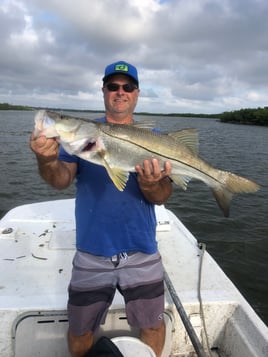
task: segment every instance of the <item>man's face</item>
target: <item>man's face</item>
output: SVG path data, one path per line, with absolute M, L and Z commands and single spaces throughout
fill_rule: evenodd
M 125 113 L 125 118 L 131 116 L 135 108 L 139 94 L 139 90 L 133 81 L 128 76 L 124 75 L 113 75 L 105 84 L 103 88 L 104 102 L 107 116 L 113 119 L 113 115 L 118 117 L 118 113 L 123 120 L 123 118 Z M 130 90 L 133 89 L 133 91 L 129 92 L 127 91 L 122 87 L 127 84 Z

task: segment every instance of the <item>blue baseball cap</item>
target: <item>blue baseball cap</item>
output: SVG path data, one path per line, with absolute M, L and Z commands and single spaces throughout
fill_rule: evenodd
M 121 74 L 126 75 L 130 77 L 135 81 L 137 85 L 139 85 L 137 69 L 132 65 L 124 61 L 118 61 L 107 66 L 105 70 L 105 73 L 103 78 L 103 82 L 106 82 L 111 75 L 117 74 Z

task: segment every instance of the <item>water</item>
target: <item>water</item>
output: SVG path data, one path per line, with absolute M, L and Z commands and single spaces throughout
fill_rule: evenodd
M 186 192 L 176 188 L 167 206 L 175 212 L 200 242 L 206 243 L 207 249 L 252 305 L 264 321 L 268 324 L 268 268 L 267 264 L 268 252 L 268 221 L 267 217 L 268 197 L 268 144 L 268 128 L 264 127 L 224 124 L 216 120 L 208 119 L 157 117 L 139 117 L 138 120 L 152 120 L 156 122 L 156 126 L 166 131 L 190 127 L 199 128 L 200 138 L 200 155 L 216 167 L 228 170 L 255 180 L 262 186 L 261 190 L 254 194 L 239 195 L 234 197 L 231 206 L 231 217 L 227 219 L 223 217 L 209 189 L 206 185 L 198 181 L 191 181 Z M 0 218 L 10 209 L 18 205 L 40 201 L 74 197 L 74 187 L 61 191 L 57 191 L 51 188 L 39 177 L 35 158 L 29 147 L 29 137 L 33 127 L 34 112 L 12 111 L 0 111 L 0 212 Z M 83 114 L 83 116 L 94 118 L 94 114 Z

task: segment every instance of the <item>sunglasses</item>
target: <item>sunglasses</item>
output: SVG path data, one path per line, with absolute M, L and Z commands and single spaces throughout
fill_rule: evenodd
M 120 85 L 116 83 L 110 83 L 106 84 L 106 89 L 107 87 L 108 91 L 114 92 L 119 90 L 120 87 L 122 87 L 124 91 L 130 93 L 134 91 L 136 89 L 138 89 L 137 85 L 130 83 L 125 84 L 121 85 Z

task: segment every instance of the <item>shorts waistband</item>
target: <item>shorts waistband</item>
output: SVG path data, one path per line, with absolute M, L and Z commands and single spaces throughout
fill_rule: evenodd
M 118 266 L 121 259 L 126 259 L 131 256 L 137 253 L 138 252 L 134 251 L 132 252 L 122 252 L 118 254 L 111 256 L 110 259 L 114 266 L 116 267 Z

